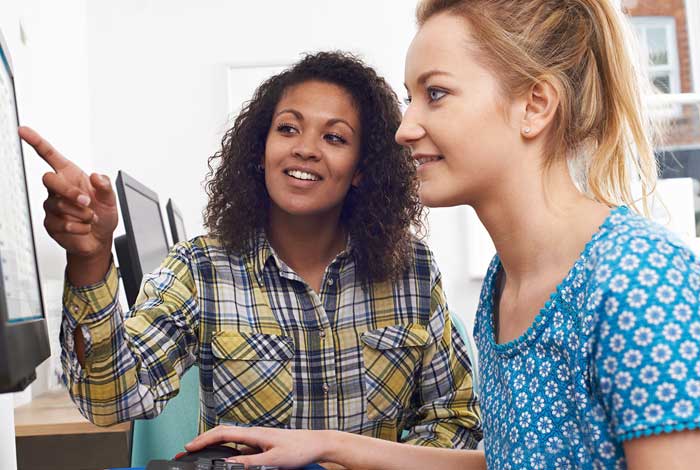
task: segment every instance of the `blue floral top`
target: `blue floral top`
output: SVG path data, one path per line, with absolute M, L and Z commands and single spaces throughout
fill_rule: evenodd
M 481 364 L 482 396 L 486 459 L 489 469 L 626 469 L 622 443 L 629 439 L 672 431 L 700 428 L 700 261 L 665 229 L 621 207 L 615 209 L 586 246 L 580 257 L 530 327 L 520 338 L 504 344 L 495 344 L 493 323 L 493 301 L 500 260 L 495 257 L 486 275 L 475 325 L 475 335 Z

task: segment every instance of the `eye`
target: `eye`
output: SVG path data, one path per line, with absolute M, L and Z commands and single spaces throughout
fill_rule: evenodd
M 403 99 L 403 103 L 407 106 L 411 104 L 412 99 L 410 95 L 408 96 L 407 96 Z
M 288 134 L 286 135 L 298 133 L 298 131 L 293 125 L 286 123 L 280 123 L 276 128 L 277 131 L 283 134 Z
M 444 91 L 436 88 L 431 87 L 427 89 L 427 94 L 430 102 L 435 102 L 439 100 L 445 96 L 448 93 Z
M 329 134 L 324 135 L 324 139 L 332 143 L 339 144 L 343 144 L 347 143 L 347 140 L 340 135 L 338 134 L 331 133 Z

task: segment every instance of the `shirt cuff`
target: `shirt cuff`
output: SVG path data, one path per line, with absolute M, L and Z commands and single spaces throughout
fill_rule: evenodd
M 92 324 L 97 323 L 112 314 L 113 306 L 117 300 L 118 286 L 118 274 L 115 266 L 112 261 L 104 280 L 94 284 L 80 287 L 72 286 L 66 277 L 64 284 L 63 304 L 64 316 L 73 330 L 79 324 Z

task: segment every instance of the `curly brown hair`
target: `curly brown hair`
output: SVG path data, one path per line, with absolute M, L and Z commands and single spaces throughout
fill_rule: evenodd
M 211 235 L 218 238 L 229 253 L 241 255 L 252 250 L 257 233 L 265 229 L 268 221 L 269 197 L 260 165 L 263 161 L 267 136 L 276 106 L 286 90 L 295 85 L 312 80 L 334 84 L 346 90 L 352 97 L 359 111 L 362 129 L 359 168 L 363 176 L 357 188 L 351 187 L 345 199 L 340 220 L 351 236 L 358 275 L 362 281 L 378 281 L 399 276 L 407 268 L 412 256 L 412 227 L 419 233 L 423 232 L 423 209 L 419 202 L 414 165 L 406 150 L 395 142 L 394 135 L 401 121 L 401 114 L 397 97 L 386 81 L 354 55 L 342 51 L 310 53 L 290 68 L 268 79 L 260 85 L 235 120 L 233 127 L 223 136 L 221 149 L 209 159 L 206 189 L 209 199 L 204 215 L 205 225 Z

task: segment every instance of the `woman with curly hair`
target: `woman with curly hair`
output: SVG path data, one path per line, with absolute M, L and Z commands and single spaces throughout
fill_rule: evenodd
M 29 128 L 20 133 L 55 170 L 43 178 L 50 195 L 45 203 L 47 231 L 68 253 L 62 336 L 64 373 L 74 401 L 91 421 L 100 425 L 156 416 L 179 389 L 181 376 L 193 365 L 198 364 L 201 390 L 200 432 L 224 424 L 313 429 L 336 429 L 396 441 L 406 429 L 408 443 L 445 447 L 474 447 L 481 436 L 478 405 L 472 390 L 471 369 L 464 343 L 451 326 L 438 271 L 429 249 L 411 234 L 421 223 L 414 164 L 393 138 L 401 118 L 395 94 L 381 77 L 359 60 L 345 53 L 326 52 L 311 55 L 262 84 L 224 137 L 221 150 L 211 158 L 205 219 L 210 234 L 176 244 L 158 270 L 146 276 L 134 308 L 123 317 L 117 299 L 117 274 L 111 259 L 112 234 L 118 221 L 115 198 L 107 178 L 96 174 L 86 175 Z

